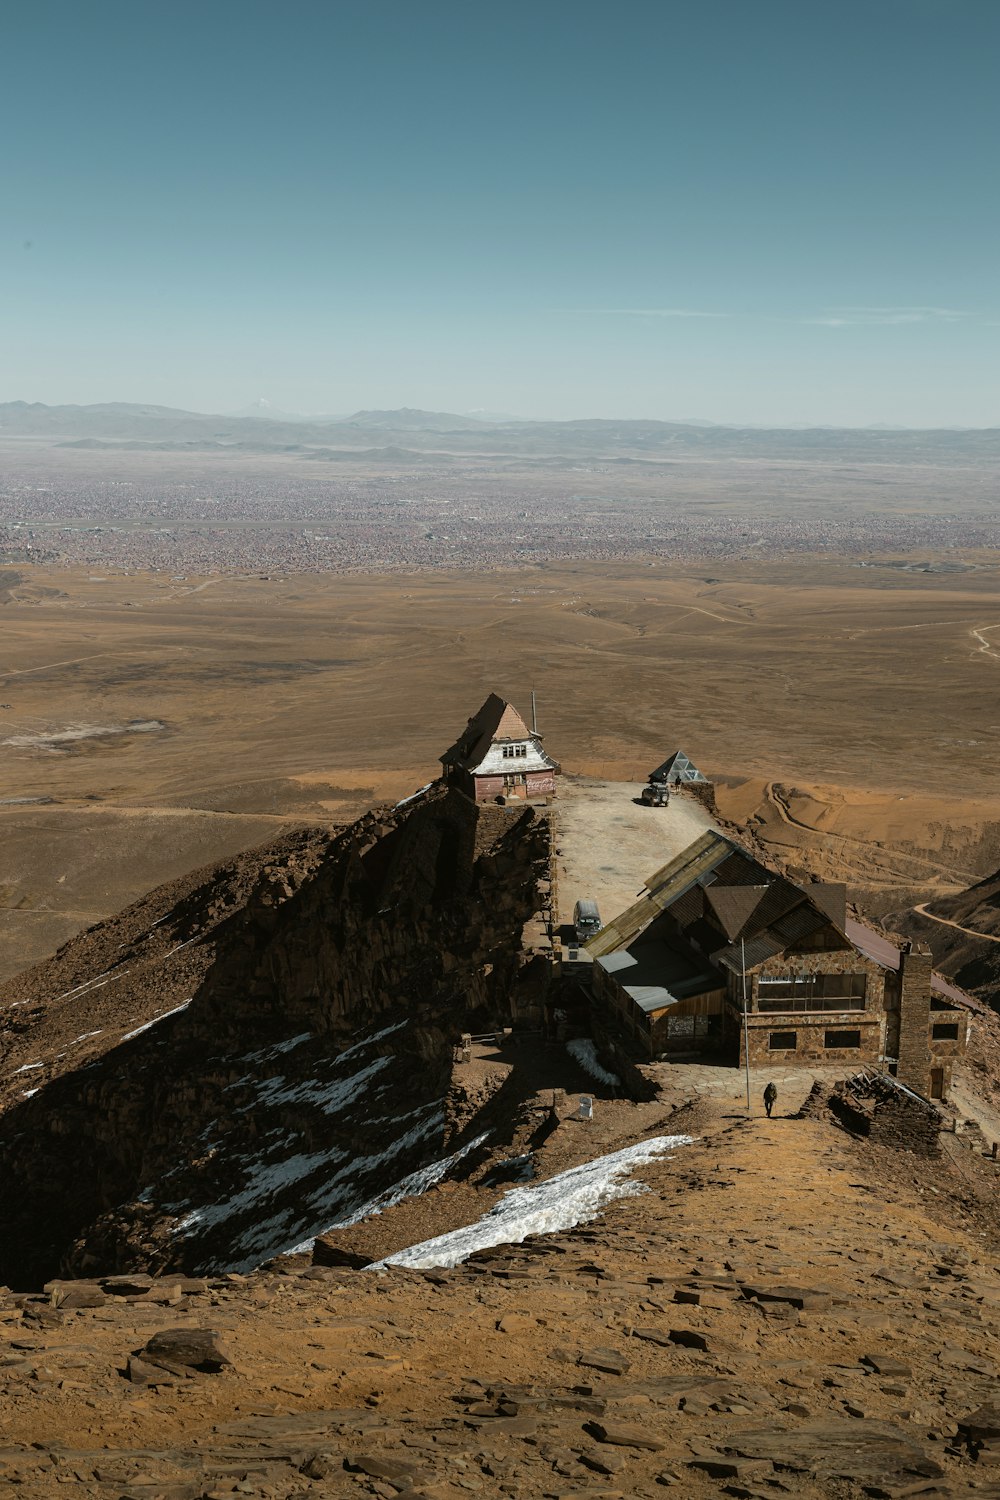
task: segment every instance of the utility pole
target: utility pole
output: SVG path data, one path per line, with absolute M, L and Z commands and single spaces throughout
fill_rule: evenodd
M 741 938 L 741 968 L 742 990 L 743 1020 L 743 1036 L 745 1060 L 747 1111 L 749 1116 L 752 1112 L 750 1086 L 749 1041 L 745 956 L 745 940 Z
M 532 720 L 532 734 L 536 736 L 538 731 L 537 724 L 536 695 L 534 689 L 531 689 L 531 696 Z

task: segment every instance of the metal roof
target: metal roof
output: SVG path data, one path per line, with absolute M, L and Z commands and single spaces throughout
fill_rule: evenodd
M 595 962 L 612 975 L 639 1008 L 648 1014 L 666 1008 L 697 995 L 724 988 L 725 981 L 718 971 L 695 953 L 682 953 L 672 946 L 657 940 L 638 942 L 631 948 L 596 958 Z
M 726 886 L 714 883 L 705 893 L 706 902 L 714 913 L 727 937 L 731 939 L 737 935 L 750 919 L 768 888 L 764 885 Z
M 883 967 L 898 972 L 901 966 L 901 949 L 887 937 L 850 918 L 844 926 L 847 934 L 854 946 L 866 956 Z M 932 972 L 930 985 L 932 993 L 943 996 L 961 1006 L 974 1009 L 980 1008 L 977 1001 L 937 972 Z
M 848 919 L 845 924 L 845 931 L 852 944 L 868 958 L 886 968 L 896 970 L 900 968 L 901 950 L 887 938 L 853 919 Z

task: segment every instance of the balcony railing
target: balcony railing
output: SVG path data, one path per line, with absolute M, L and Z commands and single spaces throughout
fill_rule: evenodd
M 769 1014 L 811 1012 L 821 1013 L 834 1012 L 863 1012 L 866 1008 L 865 997 L 851 996 L 840 997 L 811 995 L 798 997 L 770 998 L 758 997 L 757 1012 Z

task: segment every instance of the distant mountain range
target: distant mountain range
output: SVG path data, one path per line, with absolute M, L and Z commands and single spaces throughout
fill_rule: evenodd
M 139 403 L 52 406 L 18 401 L 0 405 L 0 437 L 41 439 L 71 447 L 138 447 L 167 451 L 236 451 L 286 453 L 321 459 L 363 455 L 370 449 L 393 450 L 393 459 L 432 454 L 465 454 L 481 458 L 660 463 L 687 457 L 953 463 L 995 462 L 1000 456 L 1000 428 L 955 430 L 724 427 L 697 421 L 677 422 L 593 418 L 570 421 L 528 421 L 468 413 L 427 412 L 418 409 L 364 410 L 342 417 L 309 417 L 284 414 L 262 400 L 238 414 L 214 415 Z

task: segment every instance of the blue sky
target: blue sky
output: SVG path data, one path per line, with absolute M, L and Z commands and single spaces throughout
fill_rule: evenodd
M 3 158 L 0 175 L 0 400 L 136 400 L 228 412 L 261 397 L 288 411 L 341 412 L 372 406 L 501 411 L 529 417 L 629 416 L 759 423 L 1000 425 L 999 0 L 350 0 L 170 0 L 9 0 L 4 19 Z

